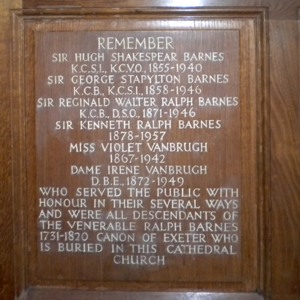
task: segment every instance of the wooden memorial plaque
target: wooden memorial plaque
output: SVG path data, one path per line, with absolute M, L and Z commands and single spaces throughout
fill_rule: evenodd
M 89 300 L 98 297 L 97 291 L 167 291 L 190 290 L 239 292 L 250 293 L 260 288 L 261 276 L 259 264 L 262 252 L 259 241 L 262 221 L 260 210 L 263 204 L 261 165 L 263 152 L 263 116 L 261 86 L 263 78 L 263 37 L 260 25 L 261 12 L 199 12 L 192 15 L 175 10 L 166 15 L 156 15 L 148 11 L 137 13 L 125 11 L 116 16 L 113 12 L 97 15 L 35 16 L 17 15 L 16 49 L 23 53 L 18 65 L 24 78 L 16 88 L 16 94 L 15 113 L 19 118 L 15 131 L 21 138 L 16 144 L 15 156 L 20 149 L 26 151 L 15 171 L 20 175 L 19 202 L 15 207 L 22 207 L 23 214 L 16 211 L 20 218 L 19 251 L 24 257 L 21 269 L 26 270 L 26 280 L 20 279 L 20 283 L 34 288 L 28 299 L 53 299 L 54 295 L 63 295 L 64 299 L 74 299 L 69 289 L 87 289 L 91 291 Z M 18 41 L 24 36 L 24 49 Z M 254 295 L 250 299 L 260 298 Z

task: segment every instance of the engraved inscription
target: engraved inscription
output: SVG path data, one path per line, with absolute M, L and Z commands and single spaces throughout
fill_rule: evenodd
M 37 175 L 37 213 L 38 251 L 45 255 L 52 253 L 90 253 L 111 261 L 114 266 L 137 266 L 162 267 L 174 264 L 177 256 L 184 257 L 192 263 L 193 258 L 201 256 L 240 256 L 241 224 L 240 215 L 242 198 L 241 171 L 242 164 L 239 149 L 241 142 L 239 51 L 239 36 L 236 30 L 169 31 L 160 32 L 144 31 L 42 33 L 38 36 L 36 46 L 36 64 L 40 71 L 36 79 L 36 149 L 38 166 Z

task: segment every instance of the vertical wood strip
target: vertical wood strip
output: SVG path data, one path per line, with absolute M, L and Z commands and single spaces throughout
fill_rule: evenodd
M 270 41 L 271 47 L 270 51 L 271 99 L 271 171 L 272 229 L 272 295 L 282 295 L 280 299 L 290 299 L 291 295 L 299 294 L 300 290 L 299 276 L 300 262 L 299 256 L 300 242 L 299 227 L 300 229 L 300 208 L 299 204 L 300 186 L 300 128 L 299 113 L 300 109 L 299 96 L 299 78 L 297 65 L 299 56 L 298 47 L 298 35 L 297 22 L 291 21 L 270 21 Z
M 14 273 L 13 250 L 13 229 L 12 206 L 12 189 L 11 166 L 12 162 L 11 157 L 11 129 L 10 106 L 10 89 L 8 88 L 10 85 L 10 58 L 11 35 L 10 16 L 10 9 L 21 8 L 21 1 L 17 0 L 4 0 L 0 2 L 0 63 L 1 67 L 0 78 L 0 118 L 1 122 L 0 131 L 0 160 L 1 164 L 0 169 L 0 299 L 7 300 L 13 299 L 14 295 Z

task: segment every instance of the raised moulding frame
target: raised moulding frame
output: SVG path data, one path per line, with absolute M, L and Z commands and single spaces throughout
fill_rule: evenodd
M 15 268 L 16 295 L 21 299 L 100 299 L 114 299 L 120 297 L 135 299 L 212 299 L 262 299 L 268 280 L 265 276 L 268 265 L 268 214 L 268 163 L 269 151 L 267 143 L 268 131 L 268 102 L 267 61 L 266 10 L 262 8 L 223 8 L 211 9 L 190 7 L 192 8 L 158 8 L 87 9 L 49 9 L 13 11 L 13 41 L 11 74 L 13 91 L 12 99 L 13 133 L 14 214 Z M 74 280 L 40 280 L 36 275 L 37 256 L 32 244 L 33 239 L 32 231 L 36 225 L 32 222 L 36 212 L 30 205 L 32 196 L 35 195 L 36 158 L 34 89 L 35 75 L 34 49 L 36 32 L 59 31 L 79 31 L 99 30 L 105 22 L 109 22 L 111 30 L 120 30 L 120 26 L 125 25 L 132 30 L 137 30 L 141 24 L 154 30 L 180 29 L 185 25 L 187 30 L 191 30 L 193 22 L 201 24 L 202 28 L 224 30 L 239 30 L 241 39 L 248 49 L 241 50 L 247 63 L 241 62 L 240 72 L 245 86 L 241 87 L 241 93 L 248 103 L 244 110 L 246 117 L 246 109 L 250 108 L 246 124 L 250 126 L 249 132 L 241 133 L 251 145 L 250 149 L 243 149 L 254 161 L 245 161 L 244 172 L 248 174 L 247 185 L 255 187 L 247 192 L 250 198 L 244 217 L 248 218 L 242 225 L 242 232 L 252 233 L 243 249 L 244 253 L 242 277 L 238 282 L 168 282 L 148 282 L 104 281 L 81 282 Z

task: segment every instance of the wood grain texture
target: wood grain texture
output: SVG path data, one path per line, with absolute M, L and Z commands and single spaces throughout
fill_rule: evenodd
M 9 9 L 21 7 L 21 1 L 4 0 L 0 2 L 0 63 L 1 67 L 0 78 L 0 118 L 1 122 L 0 131 L 0 186 L 0 299 L 7 300 L 13 299 L 14 295 L 14 273 L 13 250 L 13 234 L 12 201 L 12 184 L 11 169 L 12 165 L 11 154 L 11 130 L 10 107 L 10 89 L 9 91 L 10 79 L 9 73 L 10 65 L 10 45 L 11 41 L 10 30 L 10 13 Z
M 299 204 L 300 186 L 300 130 L 299 113 L 300 109 L 299 96 L 299 78 L 297 60 L 299 56 L 298 43 L 299 32 L 296 22 L 275 22 L 270 22 L 270 42 L 271 106 L 271 150 L 272 148 L 271 173 L 272 224 L 271 228 L 272 232 L 272 293 L 281 295 L 282 299 L 292 299 L 290 297 L 295 294 L 300 295 L 300 261 L 299 257 L 300 241 L 299 229 L 300 227 L 300 208 Z
M 271 217 L 270 250 L 272 259 L 266 270 L 271 279 L 268 288 L 269 299 L 278 300 L 295 300 L 300 298 L 300 201 L 300 128 L 299 113 L 300 109 L 299 96 L 299 29 L 296 21 L 297 15 L 297 9 L 300 5 L 300 0 L 229 0 L 225 5 L 238 6 L 268 6 L 270 19 L 279 21 L 273 21 L 269 22 L 270 34 L 270 57 L 265 58 L 270 60 L 270 98 L 271 110 L 270 121 L 271 177 L 270 195 L 271 199 L 270 213 Z M 11 161 L 11 140 L 10 95 L 8 69 L 9 71 L 10 35 L 9 8 L 21 8 L 21 0 L 1 0 L 0 5 L 0 59 L 2 71 L 0 73 L 0 139 L 1 143 L 0 160 L 1 164 L 0 171 L 0 294 L 0 300 L 10 300 L 14 298 L 13 236 L 13 225 Z M 85 1 L 73 0 L 23 0 L 24 8 L 49 7 L 116 7 L 135 7 L 137 3 L 141 6 L 179 6 L 183 1 L 171 0 L 127 0 L 123 1 L 89 0 Z M 156 299 L 219 299 L 217 294 L 196 294 L 192 292 L 172 294 L 155 294 Z M 184 3 L 193 6 L 224 6 L 224 0 L 215 0 L 195 1 L 189 0 Z M 146 299 L 140 294 L 130 294 L 122 293 L 122 299 Z M 30 295 L 37 298 L 43 292 L 39 290 L 30 290 Z M 52 294 L 51 300 L 67 299 L 61 294 Z M 81 293 L 74 291 L 72 299 L 85 299 L 80 297 Z M 120 299 L 120 294 L 110 294 L 107 299 Z M 234 294 L 231 299 L 242 299 L 240 294 Z M 82 296 L 89 300 L 93 299 L 89 295 Z M 22 299 L 28 299 L 25 293 Z M 260 298 L 244 298 L 248 300 Z
M 257 275 L 249 276 L 250 272 L 255 272 L 255 269 L 257 258 L 255 258 L 253 248 L 256 248 L 257 242 L 256 237 L 253 236 L 253 233 L 255 233 L 254 225 L 250 222 L 255 222 L 256 225 L 256 220 L 255 213 L 253 214 L 251 213 L 250 215 L 246 214 L 244 216 L 248 221 L 244 220 L 245 226 L 244 224 L 245 231 L 246 229 L 249 234 L 244 233 L 245 240 L 251 239 L 251 247 L 249 244 L 249 247 L 245 246 L 248 250 L 244 253 L 245 257 L 251 258 L 248 260 L 243 260 L 244 267 L 247 275 L 250 280 L 245 282 L 247 286 L 247 288 L 236 285 L 231 287 L 230 284 L 230 280 L 228 276 L 218 285 L 214 284 L 214 280 L 217 281 L 216 277 L 220 276 L 221 272 L 214 273 L 210 273 L 215 275 L 211 278 L 212 283 L 210 285 L 210 282 L 205 285 L 206 289 L 207 290 L 230 291 L 235 291 L 233 290 L 242 291 L 249 291 L 253 292 L 256 288 L 259 289 L 256 277 L 255 276 Z M 242 35 L 243 44 L 247 45 L 245 50 L 241 51 L 243 55 L 244 60 L 243 61 L 243 70 L 244 70 L 242 78 L 247 78 L 242 81 L 246 83 L 244 88 L 242 88 L 244 97 L 247 95 L 247 103 L 256 98 L 256 94 L 255 93 L 256 89 L 260 89 L 259 85 L 260 81 L 256 75 L 255 69 L 253 66 L 255 65 L 254 60 L 256 57 L 256 51 L 248 50 L 253 48 L 249 42 L 249 38 L 251 35 L 251 41 L 258 39 L 256 42 L 253 42 L 254 45 L 259 45 L 260 37 L 256 37 L 254 33 L 254 27 L 250 27 L 249 31 L 246 36 Z M 187 290 L 193 289 L 193 285 L 185 284 L 178 284 L 178 275 L 173 272 L 170 272 L 171 276 L 165 278 L 172 278 L 166 281 L 171 282 L 164 285 L 159 283 L 151 286 L 151 290 L 155 290 L 157 289 L 161 290 L 171 288 L 174 290 L 180 288 Z M 137 285 L 136 286 L 125 281 L 124 282 L 108 286 L 108 283 L 105 283 L 105 287 L 108 288 L 115 289 L 116 287 L 128 290 L 135 288 L 141 290 L 150 289 L 150 286 L 145 283 Z M 35 131 L 34 122 L 34 106 L 31 110 L 28 105 L 26 105 L 27 111 L 27 116 L 26 123 L 31 124 L 27 136 L 33 136 Z M 249 148 L 253 150 L 247 150 L 248 155 L 247 156 L 248 158 L 251 151 L 252 155 L 255 151 L 256 146 L 255 129 L 251 130 L 253 136 L 251 139 L 252 146 L 250 148 L 248 143 L 244 147 L 244 149 Z M 252 180 L 253 185 L 256 180 L 257 182 L 256 175 L 256 171 L 253 170 L 253 165 L 250 161 L 248 161 L 252 166 L 245 164 L 245 174 L 249 174 L 249 170 L 252 169 L 253 175 L 250 176 Z M 243 115 L 253 115 L 254 120 L 256 115 L 256 106 L 257 105 L 253 104 L 252 108 L 246 110 L 246 105 Z M 247 206 L 249 210 L 255 211 L 255 206 L 257 205 L 252 205 L 254 201 L 258 198 L 254 196 L 255 195 L 250 196 L 250 190 L 249 193 L 249 197 L 247 197 L 248 201 L 253 198 L 253 202 L 249 203 Z M 31 72 L 27 72 L 26 80 L 28 80 L 26 85 L 28 88 L 28 90 L 34 89 L 34 87 L 29 87 L 34 80 L 30 76 Z M 22 129 L 20 123 L 19 125 L 15 124 L 21 128 L 16 134 L 21 137 L 21 141 L 16 141 L 16 144 L 25 144 L 23 139 L 25 135 L 22 133 Z M 28 41 L 33 40 L 32 35 L 31 37 L 33 31 L 34 25 L 32 25 L 33 27 L 28 29 L 28 32 L 26 32 L 26 40 Z M 29 66 L 24 69 L 33 70 L 35 67 L 29 62 L 33 61 L 32 56 L 26 55 Z M 81 30 L 86 28 L 81 26 L 86 26 L 87 31 L 92 22 L 82 22 L 80 25 Z M 57 263 L 59 259 L 55 259 L 56 262 L 60 267 L 63 266 L 64 270 L 71 270 L 71 268 L 67 268 L 64 260 L 61 264 Z M 20 200 L 16 199 L 17 203 L 21 205 L 19 206 L 24 208 L 19 210 L 25 212 L 28 208 L 24 206 Z M 33 184 L 35 176 L 27 178 L 28 183 L 34 188 L 34 184 Z M 48 30 L 53 30 L 54 28 L 49 22 L 44 23 Z M 32 202 L 35 196 L 35 191 L 33 190 L 31 197 L 28 197 Z M 50 271 L 55 264 L 48 264 L 47 272 Z M 43 268 L 47 265 L 42 263 L 38 265 L 43 273 Z M 34 144 L 34 138 L 28 142 L 29 147 Z M 18 174 L 24 172 L 24 169 L 20 165 Z M 72 28 L 76 28 L 73 22 L 69 22 L 69 26 Z M 34 95 L 32 94 L 25 99 L 34 99 Z M 256 128 L 256 121 L 251 122 L 253 128 Z M 22 153 L 16 153 L 15 157 L 22 157 Z M 228 275 L 227 268 L 223 267 L 224 273 Z M 19 213 L 17 218 L 15 222 L 21 218 L 21 213 Z M 256 189 L 251 184 L 251 190 L 256 192 Z M 245 280 L 242 275 L 241 277 L 238 277 L 238 280 Z M 246 129 L 244 134 L 246 137 L 249 133 Z M 30 204 L 28 210 L 34 206 L 34 203 Z M 200 281 L 199 277 L 203 274 L 201 274 L 194 278 Z M 246 24 L 248 21 L 248 14 L 246 14 Z M 126 274 L 127 278 L 134 275 Z M 28 169 L 32 170 L 34 173 L 35 167 Z M 42 30 L 42 26 L 40 25 L 38 30 Z M 35 228 L 34 225 L 31 232 L 34 232 Z M 15 113 L 20 115 L 24 116 L 17 111 Z M 208 277 L 209 271 L 205 273 Z M 82 283 L 78 283 L 78 285 L 85 285 Z M 32 50 L 28 50 L 29 53 L 32 53 Z M 247 73 L 251 69 L 250 75 Z M 202 288 L 198 284 L 197 288 Z M 248 178 L 249 176 L 245 175 L 245 178 Z M 70 258 L 68 262 L 70 264 L 71 260 Z M 19 197 L 22 198 L 21 192 Z M 186 268 L 185 273 L 189 270 Z M 252 58 L 251 63 L 250 62 L 250 57 Z M 74 265 L 77 261 L 73 261 Z M 96 283 L 98 287 L 100 283 Z M 34 48 L 31 45 L 30 49 Z M 30 264 L 31 267 L 35 264 Z M 60 284 L 59 279 L 57 284 Z M 23 103 L 21 107 L 25 106 Z M 20 229 L 23 228 L 21 224 Z M 71 271 L 73 275 L 75 272 Z M 241 13 L 237 16 L 239 16 L 243 13 Z M 251 30 L 252 34 L 249 34 Z M 180 272 L 180 276 L 184 276 L 181 274 Z M 227 284 L 223 283 L 227 281 Z M 44 285 L 41 282 L 40 285 Z M 30 44 L 32 42 L 27 42 Z M 260 51 L 257 49 L 258 53 Z M 252 159 L 255 161 L 257 159 Z M 35 247 L 33 245 L 31 248 Z M 249 237 L 251 234 L 251 238 Z M 249 216 L 252 215 L 253 217 Z M 248 112 L 251 111 L 251 113 Z M 223 296 L 226 297 L 226 295 Z M 88 272 L 91 273 L 93 272 Z M 53 273 L 56 274 L 58 273 Z M 255 274 L 257 273 L 252 273 Z M 30 59 L 31 56 L 31 60 Z
M 224 2 L 224 0 L 188 0 L 184 1 L 180 0 L 142 0 L 138 1 L 138 7 L 212 7 L 238 6 L 253 7 L 268 7 L 271 19 L 297 19 L 297 9 L 300 5 L 299 0 L 287 0 L 283 1 L 275 0 L 232 0 Z M 137 4 L 135 0 L 123 0 L 125 1 L 115 0 L 110 1 L 102 0 L 88 0 L 84 1 L 78 0 L 23 0 L 23 8 L 36 8 L 55 7 L 86 8 L 90 7 L 94 8 L 99 7 L 137 7 Z
M 230 293 L 226 294 L 220 293 L 210 293 L 188 292 L 155 292 L 151 293 L 133 292 L 103 292 L 67 291 L 45 291 L 36 289 L 29 291 L 29 299 L 34 300 L 41 300 L 39 299 L 48 300 L 96 300 L 100 299 L 105 300 L 114 300 L 118 299 L 127 300 L 153 300 L 157 299 L 164 300 L 231 300 L 235 299 L 242 300 L 263 300 L 263 297 L 257 294 Z

